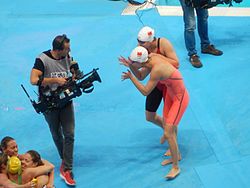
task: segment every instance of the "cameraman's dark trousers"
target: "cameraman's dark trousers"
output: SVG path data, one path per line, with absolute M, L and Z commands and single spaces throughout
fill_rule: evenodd
M 46 113 L 44 113 L 45 118 L 49 126 L 53 139 L 58 151 L 60 156 L 63 161 L 64 167 L 64 171 L 68 170 L 72 170 L 73 159 L 74 137 L 75 121 L 74 114 L 74 110 L 72 101 L 71 101 L 64 107 L 59 109 L 55 109 L 50 112 Z

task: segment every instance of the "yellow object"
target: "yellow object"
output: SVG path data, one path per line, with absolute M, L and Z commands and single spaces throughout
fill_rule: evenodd
M 14 156 L 13 156 L 9 158 L 7 164 L 7 169 L 9 173 L 14 174 L 18 174 L 16 173 L 20 174 L 21 172 L 21 162 L 18 157 Z
M 34 177 L 31 181 L 35 184 L 34 188 L 38 187 L 37 186 L 38 180 L 35 178 Z
M 32 181 L 33 182 L 37 184 L 38 180 L 35 178 L 33 178 Z

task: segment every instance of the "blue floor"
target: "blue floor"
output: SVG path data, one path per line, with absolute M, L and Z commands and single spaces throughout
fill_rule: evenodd
M 193 68 L 188 61 L 183 38 L 183 22 L 182 17 L 162 17 L 153 9 L 144 12 L 142 19 L 145 24 L 155 28 L 157 36 L 167 37 L 173 44 L 180 60 L 180 68 L 190 95 L 190 104 L 179 126 L 178 140 L 183 159 L 179 162 L 182 172 L 174 181 L 166 181 L 164 178 L 171 166 L 160 166 L 167 145 L 160 145 L 158 141 L 163 132 L 157 127 L 145 121 L 144 112 L 144 98 L 129 81 L 121 82 L 120 77 L 125 68 L 118 64 L 117 56 L 121 55 L 128 56 L 130 52 L 136 45 L 136 35 L 142 25 L 135 16 L 121 16 L 122 10 L 127 6 L 123 1 L 90 0 L 62 0 L 37 2 L 28 0 L 11 3 L 5 0 L 0 7 L 0 69 L 1 73 L 0 86 L 0 138 L 9 135 L 16 139 L 21 153 L 31 149 L 37 149 L 44 158 L 55 164 L 55 185 L 60 188 L 67 187 L 59 177 L 59 170 L 60 160 L 43 116 L 36 114 L 19 84 L 23 84 L 33 98 L 37 98 L 35 94 L 36 88 L 29 84 L 29 75 L 36 56 L 41 52 L 51 48 L 51 42 L 56 35 L 66 33 L 71 40 L 71 53 L 86 73 L 98 67 L 103 83 L 95 83 L 95 89 L 93 93 L 84 95 L 74 100 L 76 115 L 76 131 L 74 161 L 74 171 L 77 187 L 84 188 L 159 188 L 163 187 L 208 188 L 232 187 L 248 188 L 250 184 L 249 174 L 250 170 L 250 127 L 248 123 L 250 119 L 250 86 L 249 82 L 250 68 L 249 63 L 250 55 L 249 51 L 250 37 L 250 17 L 209 17 L 209 33 L 211 42 L 224 52 L 223 56 L 218 57 L 200 54 L 204 67 L 200 69 Z M 197 50 L 200 51 L 199 40 L 197 35 Z

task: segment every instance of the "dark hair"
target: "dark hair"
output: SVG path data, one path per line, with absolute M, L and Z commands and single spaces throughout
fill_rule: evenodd
M 2 165 L 6 165 L 5 166 L 7 165 L 8 157 L 6 154 L 2 153 L 0 153 L 0 173 L 2 173 Z
M 15 139 L 9 136 L 4 137 L 1 141 L 1 144 L 0 151 L 4 152 L 2 151 L 7 148 L 7 145 L 10 141 L 15 140 Z
M 37 163 L 37 166 L 41 166 L 45 164 L 42 162 L 40 154 L 36 151 L 34 150 L 30 150 L 25 153 L 31 154 L 30 155 L 32 159 L 32 162 L 35 163 Z
M 62 50 L 64 49 L 64 45 L 65 41 L 67 43 L 71 42 L 70 41 L 69 37 L 68 39 L 67 37 L 64 33 L 63 35 L 59 35 L 55 37 L 52 43 L 53 50 Z

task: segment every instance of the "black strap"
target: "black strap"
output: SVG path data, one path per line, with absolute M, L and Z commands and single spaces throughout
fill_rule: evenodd
M 158 38 L 157 48 L 160 50 L 160 38 Z
M 39 76 L 39 80 L 38 80 L 36 85 L 40 87 L 41 86 L 44 79 L 44 77 L 43 76 Z

